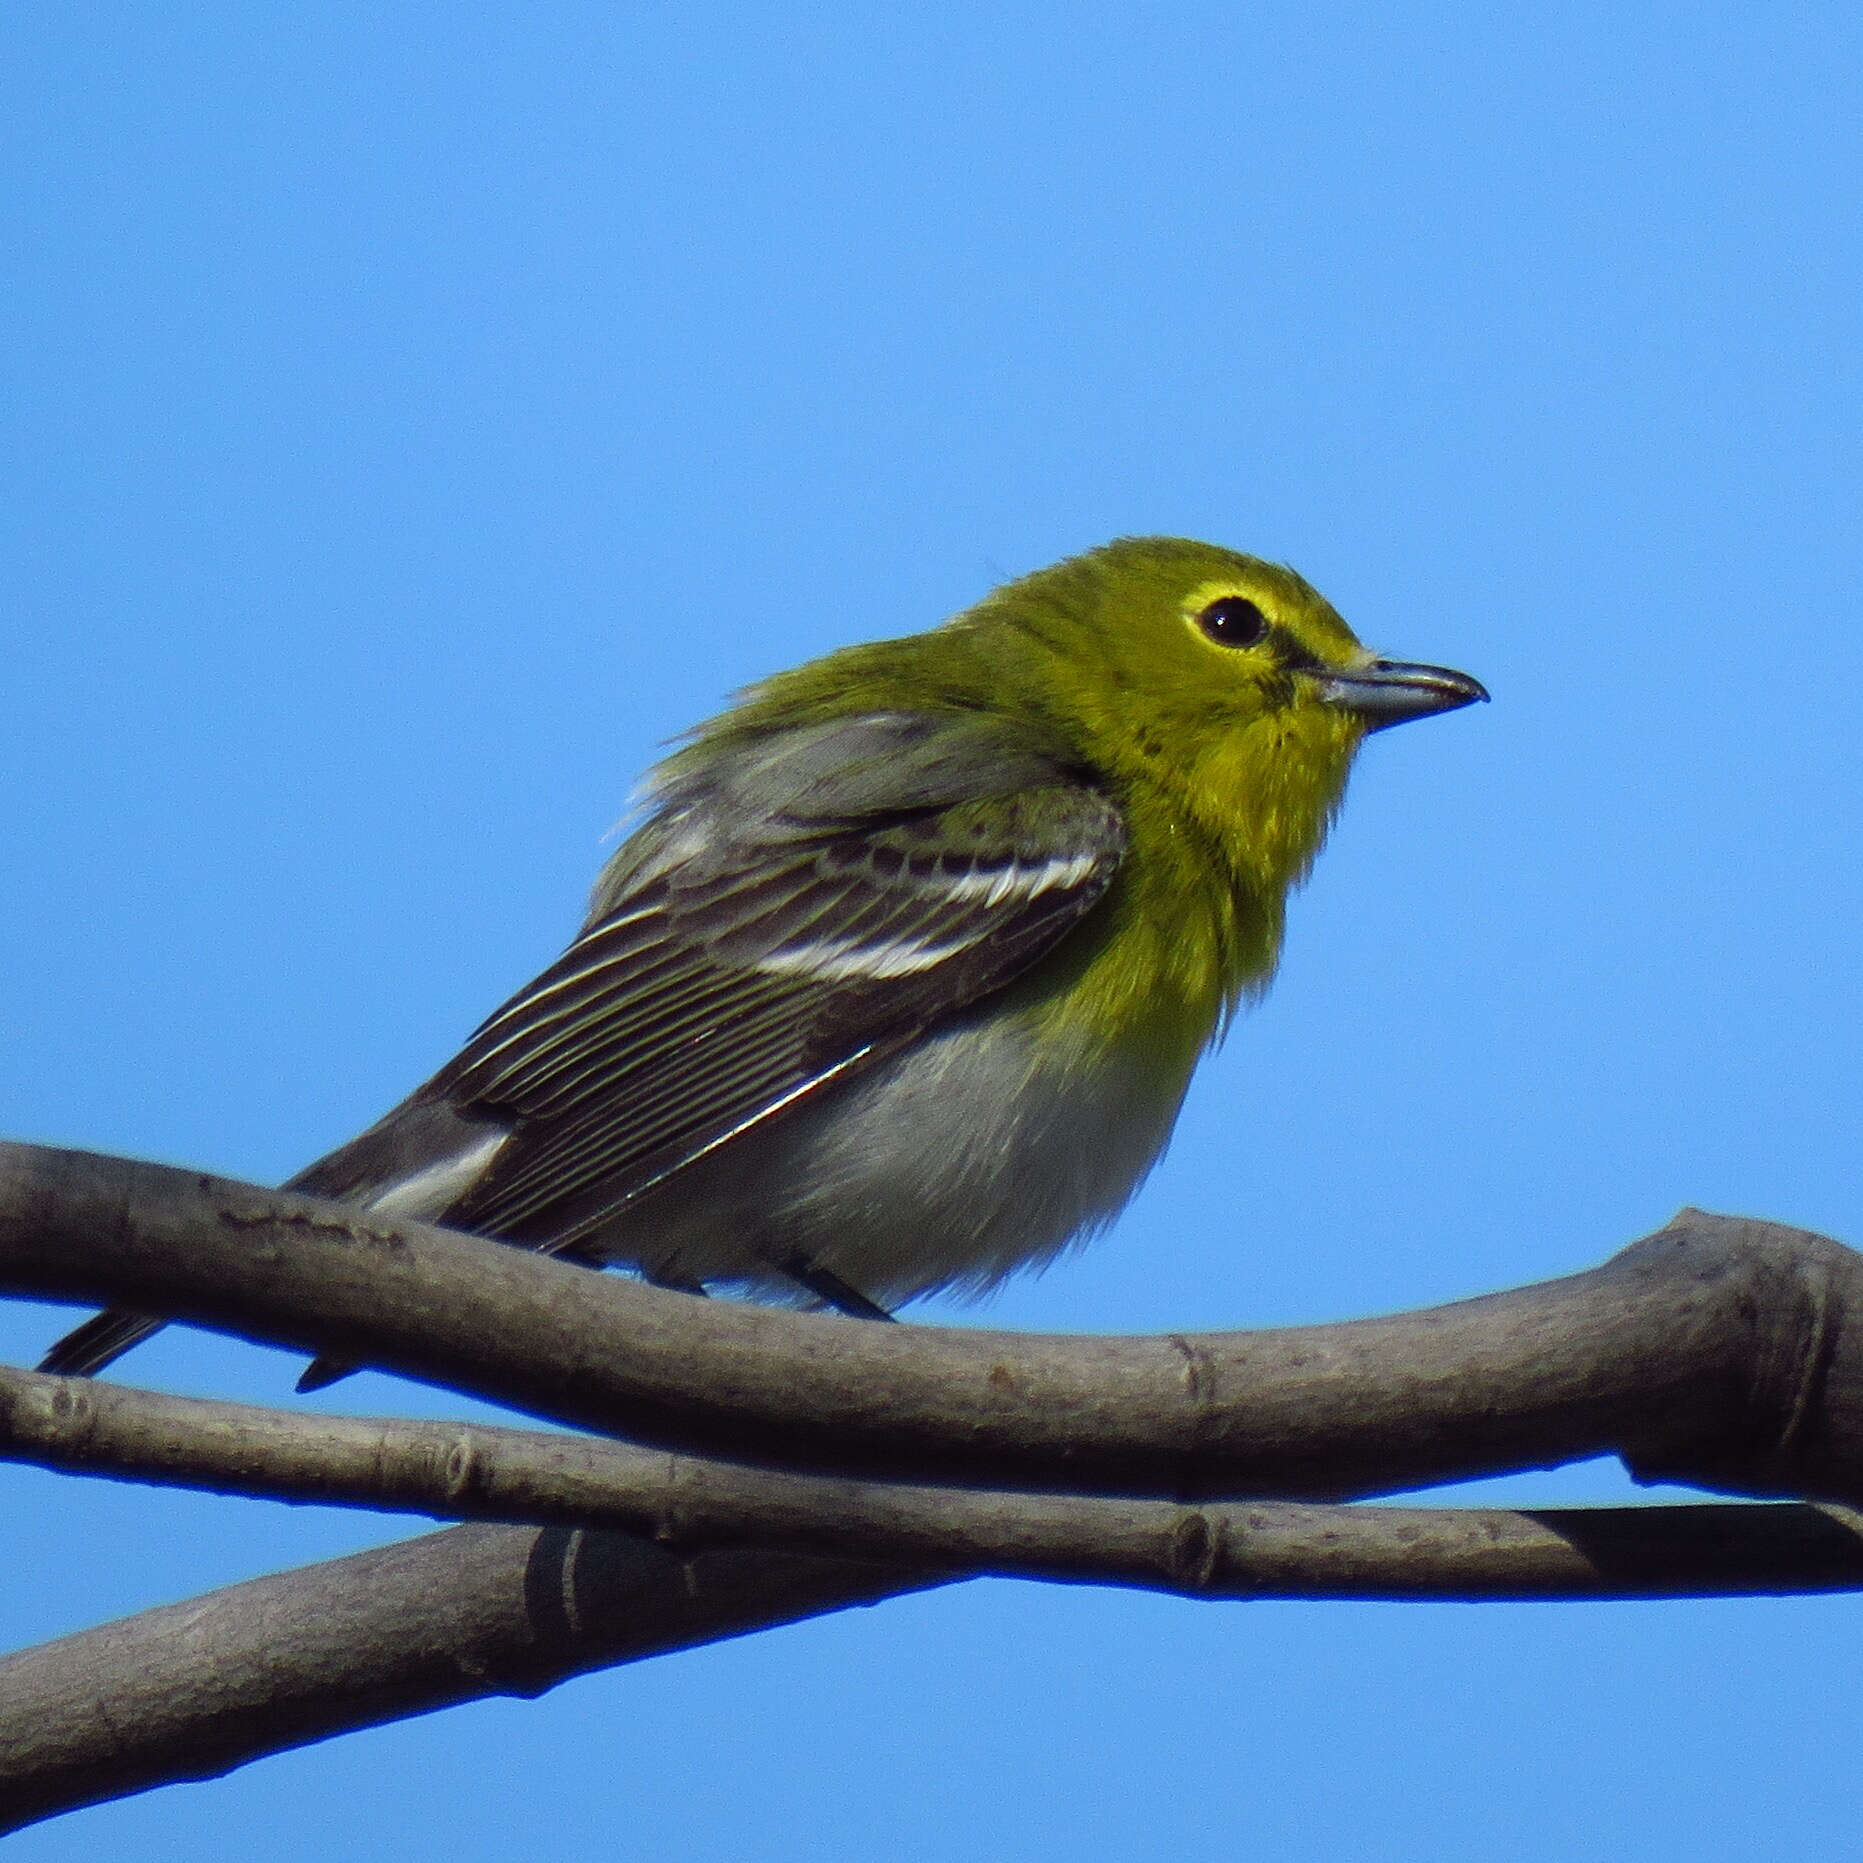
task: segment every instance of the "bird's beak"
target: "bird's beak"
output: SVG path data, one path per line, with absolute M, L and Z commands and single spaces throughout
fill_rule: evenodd
M 1371 658 L 1359 667 L 1324 671 L 1316 676 L 1322 702 L 1364 719 L 1368 731 L 1377 731 L 1399 723 L 1458 709 L 1491 697 L 1481 683 L 1464 673 L 1438 666 Z

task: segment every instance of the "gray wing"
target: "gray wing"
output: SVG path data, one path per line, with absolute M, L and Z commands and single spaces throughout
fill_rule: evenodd
M 621 1204 L 821 1087 L 871 1064 L 1005 984 L 1054 947 L 1105 892 L 1126 846 L 1116 805 L 1064 756 L 979 716 L 885 713 L 791 729 L 731 749 L 663 786 L 655 812 L 609 865 L 582 933 L 559 960 L 482 1024 L 456 1059 L 378 1126 L 298 1178 L 295 1187 L 341 1196 L 422 1174 L 444 1183 L 447 1156 L 480 1160 L 438 1214 L 455 1225 L 539 1246 L 570 1248 Z

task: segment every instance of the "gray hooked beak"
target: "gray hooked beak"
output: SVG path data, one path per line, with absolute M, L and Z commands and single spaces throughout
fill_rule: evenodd
M 1328 670 L 1316 676 L 1322 702 L 1353 713 L 1365 720 L 1368 732 L 1489 700 L 1490 695 L 1480 682 L 1459 671 L 1432 665 L 1373 659 L 1359 667 L 1343 670 Z

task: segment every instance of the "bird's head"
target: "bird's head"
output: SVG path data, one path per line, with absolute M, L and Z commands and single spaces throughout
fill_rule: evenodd
M 1340 802 L 1354 753 L 1368 733 L 1488 698 L 1479 681 L 1447 668 L 1385 659 L 1364 646 L 1323 596 L 1289 569 L 1213 545 L 1176 538 L 1123 539 L 1006 585 L 965 618 L 983 628 L 1013 633 L 1036 650 L 1030 668 L 1034 692 L 1095 763 L 1139 796 L 1156 795 L 1220 838 L 1241 870 L 1263 891 L 1281 892 L 1305 873 Z

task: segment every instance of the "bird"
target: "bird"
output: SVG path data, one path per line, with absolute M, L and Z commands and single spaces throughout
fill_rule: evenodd
M 645 780 L 638 824 L 599 874 L 584 924 L 560 957 L 483 1022 L 454 1058 L 379 1121 L 284 1186 L 395 1218 L 431 1221 L 595 1266 L 621 1265 L 664 1287 L 796 1302 L 876 1320 L 933 1291 L 978 1296 L 1106 1227 L 1164 1151 L 1197 1061 L 1274 978 L 1289 895 L 1306 877 L 1340 807 L 1356 752 L 1369 734 L 1488 699 L 1479 680 L 1445 667 L 1382 658 L 1292 569 L 1220 546 L 1177 537 L 1126 537 L 1011 581 L 930 631 L 849 646 L 763 680 L 690 734 Z M 59 1340 L 41 1370 L 95 1374 L 165 1323 L 157 1316 L 110 1309 Z M 298 1384 L 314 1390 L 352 1368 L 320 1358 Z

